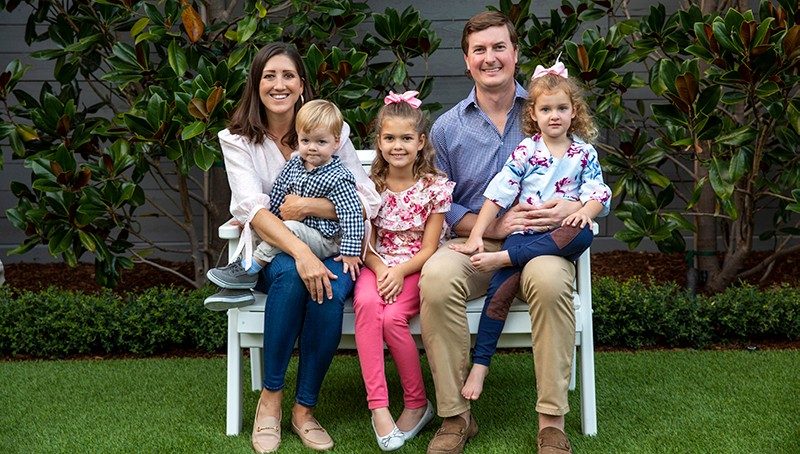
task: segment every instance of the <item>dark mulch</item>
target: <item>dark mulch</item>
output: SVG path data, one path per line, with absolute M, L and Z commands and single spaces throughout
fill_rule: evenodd
M 686 285 L 687 267 L 685 255 L 678 253 L 668 254 L 622 250 L 592 254 L 592 273 L 593 277 L 608 276 L 624 280 L 633 277 L 638 277 L 643 280 L 652 279 L 656 282 L 667 282 L 672 281 L 682 286 Z M 794 286 L 800 286 L 800 276 L 797 272 L 800 262 L 800 253 L 795 253 L 787 256 L 776 262 L 771 271 L 761 283 L 761 275 L 749 277 L 746 282 L 764 288 L 784 283 Z M 762 262 L 769 254 L 763 251 L 752 252 L 745 262 L 743 269 L 750 269 Z
M 645 280 L 651 279 L 658 283 L 672 281 L 685 286 L 687 269 L 683 254 L 664 254 L 651 252 L 623 251 L 592 253 L 592 273 L 594 277 L 608 276 L 623 280 L 635 277 Z M 71 268 L 62 263 L 45 264 L 23 263 L 5 264 L 7 284 L 18 290 L 39 290 L 51 285 L 73 290 L 87 292 L 98 292 L 100 288 L 95 281 L 94 265 L 90 264 L 82 264 L 75 268 Z M 192 288 L 187 282 L 171 274 L 148 265 L 139 264 L 132 270 L 124 270 L 120 283 L 115 291 L 120 293 L 135 292 L 158 285 L 171 285 L 181 288 Z M 800 273 L 795 272 L 800 264 L 800 254 L 794 254 L 778 262 L 764 283 L 758 283 L 758 278 L 751 279 L 750 282 L 764 287 L 782 283 L 787 283 L 794 286 L 800 286 Z M 162 262 L 161 265 L 178 271 L 184 275 L 190 275 L 192 267 L 188 262 Z M 763 260 L 767 253 L 760 252 L 752 254 L 745 266 L 751 267 Z
M 73 268 L 63 263 L 12 263 L 4 264 L 5 270 L 6 284 L 17 290 L 40 290 L 50 286 L 87 293 L 98 293 L 101 289 L 95 279 L 95 270 L 93 264 L 82 263 Z M 145 264 L 137 264 L 132 270 L 123 270 L 121 279 L 114 291 L 120 293 L 139 292 L 146 289 L 158 286 L 167 286 L 171 285 L 179 288 L 192 289 L 191 285 L 173 274 Z M 177 271 L 187 277 L 192 271 L 192 264 L 188 262 L 174 262 L 158 261 L 160 265 Z

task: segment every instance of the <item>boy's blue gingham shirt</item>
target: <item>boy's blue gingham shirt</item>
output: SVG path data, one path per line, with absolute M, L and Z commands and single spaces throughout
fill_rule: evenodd
M 292 194 L 305 197 L 330 199 L 334 206 L 339 221 L 313 217 L 304 218 L 303 223 L 321 232 L 326 238 L 330 238 L 341 232 L 340 254 L 347 256 L 360 256 L 362 242 L 365 230 L 361 204 L 356 191 L 355 179 L 351 172 L 342 165 L 338 156 L 332 156 L 331 161 L 310 171 L 306 170 L 300 156 L 295 156 L 287 162 L 275 183 L 270 194 L 271 206 L 270 211 L 280 218 L 280 208 L 287 194 Z
M 525 137 L 523 133 L 521 117 L 528 92 L 516 82 L 514 103 L 508 114 L 504 132 L 499 132 L 489 118 L 477 105 L 474 86 L 467 98 L 440 116 L 435 122 L 431 130 L 431 141 L 437 153 L 437 165 L 451 180 L 456 182 L 451 209 L 445 216 L 448 225 L 454 228 L 466 213 L 478 213 L 484 201 L 484 192 L 489 182 L 502 168 L 510 154 Z

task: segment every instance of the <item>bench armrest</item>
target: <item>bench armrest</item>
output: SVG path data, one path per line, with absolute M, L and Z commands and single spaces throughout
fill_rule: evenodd
M 220 226 L 219 226 L 218 230 L 218 234 L 220 239 L 238 239 L 240 235 L 241 230 L 241 226 L 236 219 L 232 218 Z

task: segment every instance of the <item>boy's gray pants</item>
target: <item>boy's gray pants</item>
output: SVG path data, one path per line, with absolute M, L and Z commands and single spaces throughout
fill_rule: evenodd
M 299 221 L 291 220 L 283 221 L 286 227 L 296 235 L 299 239 L 305 243 L 318 258 L 323 259 L 335 255 L 339 253 L 339 237 L 326 238 L 317 230 Z M 256 258 L 269 264 L 277 254 L 283 251 L 276 247 L 271 245 L 265 241 L 261 241 L 252 254 Z

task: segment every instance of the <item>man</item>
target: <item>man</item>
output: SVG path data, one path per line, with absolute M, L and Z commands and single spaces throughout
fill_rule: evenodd
M 510 154 L 523 138 L 521 117 L 527 93 L 514 79 L 518 57 L 516 30 L 508 18 L 499 12 L 488 11 L 472 16 L 464 27 L 461 43 L 468 75 L 474 80 L 475 85 L 468 97 L 440 117 L 431 130 L 431 140 L 437 152 L 438 165 L 456 183 L 452 208 L 445 218 L 458 238 L 449 242 L 463 243 L 473 227 L 484 198 L 483 193 L 488 183 L 501 168 Z M 421 330 L 435 385 L 438 414 L 445 420 L 428 446 L 428 454 L 460 453 L 469 439 L 478 432 L 477 422 L 470 412 L 470 402 L 460 394 L 469 370 L 470 337 L 466 314 L 466 301 L 485 295 L 492 272 L 479 272 L 471 264 L 468 256 L 452 250 L 445 244 L 426 262 L 421 275 Z M 564 415 L 569 411 L 567 395 L 575 334 L 575 319 L 572 298 L 575 269 L 572 263 L 561 257 L 542 256 L 529 261 L 522 273 L 520 294 L 530 307 L 537 392 L 536 410 L 539 423 L 539 453 L 571 453 L 564 431 Z M 486 231 L 484 242 L 485 252 L 499 251 L 503 239 L 512 232 L 528 228 L 546 229 L 557 225 L 567 216 L 581 208 L 581 203 L 560 200 L 547 202 L 541 208 L 520 204 L 500 215 Z

